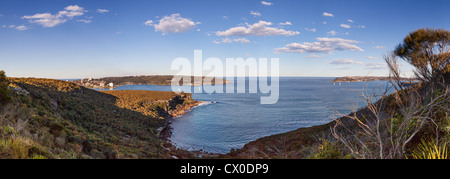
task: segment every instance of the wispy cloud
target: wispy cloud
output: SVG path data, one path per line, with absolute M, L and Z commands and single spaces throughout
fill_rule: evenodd
M 306 31 L 315 32 L 318 30 L 314 28 L 309 29 L 311 28 L 305 28 Z
M 376 46 L 373 48 L 378 49 L 384 49 L 386 47 L 382 46 Z
M 299 54 L 308 53 L 332 53 L 335 51 L 345 51 L 343 50 L 358 51 L 363 52 L 364 50 L 356 45 L 354 45 L 359 43 L 358 41 L 339 38 L 328 38 L 324 37 L 322 38 L 317 38 L 318 42 L 308 43 L 310 42 L 297 43 L 293 43 L 289 44 L 284 47 L 275 49 L 275 53 L 301 53 Z
M 233 39 L 227 38 L 225 38 L 220 41 L 213 41 L 213 43 L 218 44 L 224 43 L 229 44 L 233 43 L 234 42 L 242 43 L 243 44 L 250 43 L 250 40 L 249 40 L 245 38 L 237 38 Z
M 333 30 L 326 33 L 330 36 L 334 36 L 337 35 L 337 32 Z
M 107 13 L 110 11 L 106 9 L 97 9 L 97 11 L 95 12 L 100 13 Z
M 322 15 L 322 16 L 329 17 L 334 17 L 334 15 L 330 13 L 326 12 L 325 11 Z
M 359 65 L 367 67 L 365 68 L 368 69 L 377 70 L 386 69 L 387 67 L 388 66 L 384 63 L 366 63 L 359 61 L 358 61 L 351 59 L 337 59 L 332 61 L 328 63 L 334 65 Z
M 146 20 L 148 21 L 144 22 L 144 25 L 147 26 L 153 26 L 153 20 Z
M 294 31 L 290 31 L 279 28 L 269 27 L 273 24 L 271 22 L 261 21 L 260 21 L 254 24 L 250 24 L 246 23 L 246 27 L 244 26 L 234 27 L 224 31 L 220 31 L 216 32 L 217 37 L 218 36 L 280 36 L 282 35 L 287 36 L 291 36 L 300 34 L 300 32 Z
M 14 25 L 8 25 L 10 26 L 4 25 L 3 24 L 3 28 L 7 28 L 14 29 L 22 31 L 28 30 L 29 28 L 27 26 L 23 25 L 18 26 Z
M 363 65 L 367 67 L 367 69 L 379 70 L 383 69 L 387 69 L 387 64 L 385 63 L 368 63 Z
M 340 27 L 350 29 L 352 27 L 350 25 L 346 24 L 341 24 Z
M 286 23 L 279 23 L 279 25 L 284 26 L 288 25 L 292 25 L 292 23 L 288 21 L 284 22 Z
M 85 19 L 81 19 L 76 21 L 79 22 L 86 23 L 87 24 L 92 23 L 92 20 Z
M 353 64 L 360 65 L 364 65 L 364 63 L 359 61 L 356 61 L 352 59 L 336 59 L 338 60 L 334 60 L 330 62 L 329 63 L 329 64 L 336 65 L 349 65 Z
M 273 4 L 273 3 L 265 1 L 261 1 L 261 4 L 267 6 L 272 6 Z
M 60 11 L 56 14 L 46 13 L 40 13 L 29 16 L 24 16 L 21 18 L 29 20 L 29 22 L 38 24 L 44 27 L 51 28 L 49 27 L 54 27 L 60 24 L 67 22 L 67 21 L 72 19 L 75 17 L 82 16 L 88 10 L 84 10 L 84 8 L 77 5 L 70 5 L 63 9 L 65 10 Z
M 251 15 L 255 16 L 253 17 L 257 17 L 261 16 L 261 13 L 260 13 L 256 11 L 251 11 L 250 14 Z
M 321 58 L 325 57 L 325 55 L 321 55 L 311 54 L 313 55 L 305 56 L 305 58 Z

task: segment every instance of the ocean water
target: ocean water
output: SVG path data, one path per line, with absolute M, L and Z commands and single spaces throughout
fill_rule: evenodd
M 260 97 L 267 94 L 208 94 L 204 93 L 200 94 L 194 93 L 193 96 L 195 100 L 206 102 L 184 115 L 173 120 L 171 125 L 173 132 L 170 140 L 177 146 L 189 150 L 202 150 L 217 153 L 226 153 L 233 149 L 242 148 L 246 143 L 263 137 L 295 130 L 299 128 L 325 124 L 338 117 L 336 111 L 345 114 L 351 113 L 354 105 L 359 108 L 366 106 L 361 96 L 362 92 L 379 94 L 388 87 L 389 83 L 385 81 L 342 83 L 332 83 L 333 78 L 280 78 L 280 94 L 278 103 L 271 105 L 260 104 Z M 163 91 L 171 91 L 171 86 L 137 85 L 119 86 L 116 90 L 140 90 Z

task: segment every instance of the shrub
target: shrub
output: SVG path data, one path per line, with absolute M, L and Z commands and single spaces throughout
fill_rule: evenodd
M 7 79 L 4 71 L 0 71 L 0 104 L 3 104 L 11 101 L 12 99 L 12 97 L 10 95 L 9 85 L 10 83 L 8 79 Z
M 28 151 L 31 145 L 31 141 L 23 138 L 17 137 L 19 138 L 1 139 L 0 142 L 0 156 L 6 156 L 6 158 L 15 159 L 27 159 L 28 157 Z
M 321 139 L 321 143 L 319 147 L 316 149 L 315 153 L 310 156 L 309 159 L 340 159 L 345 158 L 340 150 L 338 146 L 336 146 L 336 143 L 331 143 L 331 142 L 327 140 Z

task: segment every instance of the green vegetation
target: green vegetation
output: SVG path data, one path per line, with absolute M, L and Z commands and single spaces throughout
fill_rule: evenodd
M 338 145 L 338 143 L 331 143 L 330 141 L 321 139 L 320 142 L 321 142 L 320 146 L 316 149 L 312 155 L 307 158 L 312 159 L 342 159 L 343 157 L 343 155 L 341 151 L 340 152 L 340 147 L 336 145 Z
M 8 87 L 9 85 L 9 80 L 7 79 L 4 71 L 0 71 L 0 105 L 11 101 L 10 91 Z
M 70 82 L 46 79 L 22 78 L 9 78 L 10 85 L 15 91 L 9 93 L 12 97 L 10 103 L 0 106 L 0 158 L 33 159 L 64 158 L 170 158 L 173 154 L 163 146 L 163 142 L 158 136 L 159 129 L 166 125 L 167 119 L 173 111 L 185 105 L 185 101 L 193 101 L 189 95 L 164 92 L 135 91 L 100 92 L 82 87 Z M 168 110 L 164 112 L 165 116 L 160 116 L 151 110 L 143 111 L 147 107 L 152 110 L 162 108 Z
M 442 83 L 445 79 L 446 76 L 450 80 L 450 66 L 449 62 L 450 54 L 449 50 L 450 36 L 450 31 L 442 29 L 420 29 L 409 34 L 399 46 L 395 49 L 394 54 L 412 65 L 416 68 L 415 71 L 417 77 L 431 85 L 435 85 L 435 83 Z
M 422 141 L 412 153 L 413 159 L 448 159 L 448 155 L 447 146 L 446 144 L 438 144 L 432 140 L 422 140 Z

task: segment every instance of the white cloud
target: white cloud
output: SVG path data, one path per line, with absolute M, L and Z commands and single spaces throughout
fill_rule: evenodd
M 292 23 L 288 21 L 284 22 L 286 23 L 279 23 L 279 25 L 284 26 L 288 25 L 292 25 Z
M 274 3 L 263 1 L 261 1 L 261 4 L 267 6 L 272 6 L 273 4 Z
M 77 20 L 77 22 L 82 22 L 87 24 L 92 23 L 92 20 L 84 19 L 79 19 L 81 20 Z
M 350 19 L 346 20 L 351 23 L 354 23 L 354 21 Z
M 306 58 L 321 58 L 326 56 L 324 55 L 319 55 L 313 54 L 305 57 Z
M 353 51 L 358 51 L 363 52 L 364 50 L 354 44 L 360 43 L 358 41 L 339 38 L 328 38 L 322 37 L 324 38 L 317 38 L 318 42 L 308 43 L 310 42 L 298 43 L 293 43 L 289 44 L 284 47 L 280 48 L 275 48 L 275 53 L 301 53 L 299 54 L 308 53 L 332 53 L 337 50 L 340 51 L 348 50 Z
M 97 13 L 108 13 L 109 11 L 110 10 L 104 9 L 97 9 Z
M 382 46 L 377 46 L 373 48 L 377 49 L 384 49 L 386 47 Z
M 155 31 L 162 32 L 164 36 L 170 33 L 177 33 L 186 32 L 192 29 L 198 24 L 200 24 L 200 22 L 195 22 L 187 18 L 184 18 L 180 16 L 180 14 L 176 13 L 178 14 L 173 14 L 169 16 L 164 16 L 161 20 L 160 19 L 158 24 L 154 24 L 153 26 L 155 29 Z M 149 22 L 148 20 L 146 23 Z
M 325 11 L 322 15 L 326 17 L 334 17 L 334 15 L 330 13 L 326 12 Z
M 364 65 L 364 63 L 362 62 L 356 61 L 352 59 L 339 59 L 337 60 L 336 60 L 329 62 L 330 64 L 335 65 L 349 65 L 353 64 L 360 65 Z
M 81 7 L 77 5 L 69 5 L 71 6 L 67 6 L 64 11 L 60 11 L 59 14 L 60 15 L 66 16 L 70 18 L 77 17 L 75 16 L 80 16 L 84 15 L 85 12 L 88 12 Z
M 317 31 L 315 28 L 309 29 L 310 28 L 305 28 L 306 31 L 315 32 Z
M 367 67 L 367 69 L 375 69 L 373 70 L 385 69 L 387 68 L 387 64 L 385 63 L 368 63 L 363 65 Z
M 327 22 L 325 21 L 323 22 L 321 23 L 323 24 L 327 24 Z
M 8 25 L 3 25 L 3 28 L 7 28 L 14 29 L 22 31 L 30 29 L 26 26 L 22 25 L 20 26 L 12 25 L 6 26 Z
M 291 36 L 300 34 L 300 32 L 294 31 L 290 31 L 282 29 L 271 27 L 267 27 L 272 25 L 272 22 L 260 21 L 251 25 L 247 23 L 246 24 L 247 27 L 239 26 L 241 27 L 234 27 L 229 29 L 225 31 L 217 31 L 216 34 L 218 36 L 281 36 L 279 35 Z
M 29 20 L 29 22 L 38 24 L 48 28 L 50 27 L 54 27 L 58 25 L 66 22 L 71 19 L 75 17 L 82 16 L 87 11 L 83 8 L 77 5 L 70 5 L 72 6 L 67 6 L 63 11 L 59 11 L 57 14 L 45 13 L 39 13 L 34 15 L 28 16 L 24 16 L 21 18 Z
M 329 34 L 327 35 L 333 36 L 337 35 L 337 32 L 333 30 L 326 33 Z
M 337 59 L 339 60 L 335 60 L 328 63 L 334 65 L 359 65 L 364 66 L 367 68 L 365 69 L 370 69 L 377 70 L 386 69 L 387 65 L 384 63 L 366 63 L 358 61 L 356 61 L 352 59 Z
M 255 16 L 253 17 L 257 17 L 261 16 L 261 13 L 260 13 L 256 11 L 251 11 L 250 14 L 251 15 Z
M 250 40 L 249 40 L 245 38 L 236 38 L 238 39 L 233 39 L 234 42 L 246 43 L 250 43 Z
M 153 25 L 153 21 L 151 20 L 146 20 L 148 21 L 144 22 L 144 25 L 148 26 L 152 26 Z
M 363 29 L 367 27 L 364 25 L 360 25 L 356 27 L 361 28 Z
M 223 21 L 224 20 L 228 20 L 230 18 L 227 16 L 222 16 Z
M 32 23 L 35 23 L 43 26 L 44 27 L 53 27 L 66 22 L 68 20 L 61 17 L 63 16 L 57 15 L 53 15 L 49 13 L 44 13 L 40 14 L 36 14 L 31 16 L 25 16 L 22 18 L 27 19 Z
M 15 27 L 15 29 L 23 31 L 26 30 L 28 30 L 28 28 L 29 27 L 23 25 Z
M 378 57 L 368 56 L 367 57 L 368 59 L 372 59 L 375 60 L 380 59 Z
M 234 41 L 230 40 L 232 39 L 226 38 L 222 40 L 222 43 L 231 43 Z
M 346 24 L 341 24 L 340 27 L 349 29 L 350 27 L 351 29 L 351 26 Z
M 225 38 L 220 41 L 214 41 L 212 42 L 216 44 L 225 43 L 230 44 L 234 42 L 243 43 L 243 44 L 250 43 L 250 40 L 249 40 L 245 38 L 237 38 L 233 39 L 227 38 Z

